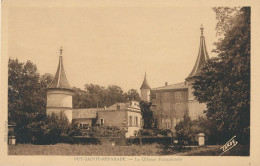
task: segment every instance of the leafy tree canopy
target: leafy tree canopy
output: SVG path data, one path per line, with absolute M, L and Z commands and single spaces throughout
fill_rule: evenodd
M 224 38 L 215 44 L 217 49 L 213 50 L 218 53 L 218 56 L 209 60 L 205 65 L 199 76 L 195 76 L 195 81 L 193 85 L 194 90 L 194 94 L 199 102 L 202 102 L 207 104 L 206 114 L 209 121 L 213 122 L 213 125 L 217 126 L 216 135 L 220 134 L 228 138 L 236 134 L 239 138 L 241 143 L 249 141 L 250 113 L 250 8 L 245 7 L 240 9 L 236 14 L 229 15 L 231 14 L 227 11 L 234 11 L 229 8 L 221 8 L 215 9 L 217 17 L 220 19 L 216 29 L 222 31 L 224 35 Z M 229 25 L 227 29 L 223 29 L 225 24 Z M 225 23 L 225 17 L 230 22 Z
M 134 89 L 129 90 L 127 93 L 123 92 L 122 88 L 116 85 L 109 85 L 108 87 L 104 87 L 99 85 L 90 84 L 86 84 L 84 90 L 82 90 L 78 88 L 73 88 L 75 91 L 73 99 L 73 104 L 74 108 L 94 108 L 98 107 L 101 108 L 105 106 L 110 106 L 118 102 L 125 102 L 133 100 L 139 101 L 140 99 L 138 92 Z
M 41 76 L 38 72 L 36 65 L 29 61 L 25 63 L 19 62 L 18 59 L 9 59 L 8 66 L 8 104 L 9 120 L 17 123 L 20 119 L 18 115 L 22 114 L 31 113 L 37 114 L 41 113 L 45 114 L 46 104 L 46 87 L 51 81 L 53 77 L 49 74 L 45 74 Z

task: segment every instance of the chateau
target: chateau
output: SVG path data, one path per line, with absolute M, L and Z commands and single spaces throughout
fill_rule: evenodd
M 72 99 L 74 91 L 69 84 L 68 80 L 67 80 L 63 64 L 62 53 L 62 47 L 60 53 L 58 68 L 54 78 L 47 89 L 47 108 L 46 106 L 47 115 L 55 114 L 59 114 L 60 112 L 64 112 L 70 122 L 76 123 L 80 126 L 91 126 L 95 125 L 116 126 L 120 127 L 124 126 L 127 130 L 126 137 L 133 136 L 135 132 L 142 128 L 143 122 L 140 108 L 138 102 L 132 101 L 128 103 L 117 103 L 107 108 L 73 109 Z M 152 104 L 151 109 L 153 113 L 153 121 L 154 127 L 161 129 L 169 129 L 173 131 L 177 123 L 178 123 L 183 119 L 184 115 L 188 115 L 192 120 L 196 119 L 200 116 L 204 116 L 203 110 L 206 110 L 206 105 L 195 100 L 193 93 L 192 82 L 194 81 L 191 77 L 198 75 L 203 65 L 209 58 L 206 48 L 205 39 L 203 32 L 204 27 L 200 27 L 201 33 L 199 51 L 196 62 L 191 72 L 183 82 L 169 85 L 166 81 L 165 86 L 154 88 L 150 88 L 145 74 L 144 80 L 140 88 L 141 92 L 141 100 L 153 103 Z
M 183 82 L 169 85 L 168 85 L 167 81 L 164 86 L 151 89 L 149 85 L 145 74 L 144 80 L 142 85 L 140 89 L 141 91 L 141 99 L 148 102 L 152 102 L 151 110 L 153 114 L 154 119 L 153 120 L 154 127 L 162 129 L 169 129 L 173 131 L 175 130 L 175 126 L 183 119 L 184 115 L 188 115 L 192 120 L 196 119 L 200 116 L 204 116 L 203 110 L 207 109 L 206 108 L 206 104 L 198 102 L 195 98 L 193 94 L 192 82 L 194 81 L 191 77 L 198 75 L 201 69 L 204 64 L 209 58 L 206 47 L 205 40 L 203 33 L 204 27 L 200 27 L 201 33 L 199 51 L 196 62 L 191 72 L 188 76 Z

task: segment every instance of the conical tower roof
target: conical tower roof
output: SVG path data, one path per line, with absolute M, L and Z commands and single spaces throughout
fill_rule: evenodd
M 146 72 L 145 75 L 144 80 L 141 87 L 139 88 L 142 89 L 151 89 L 146 78 Z
M 191 77 L 198 75 L 198 74 L 201 70 L 202 67 L 209 58 L 209 57 L 206 47 L 205 41 L 205 37 L 203 35 L 203 30 L 204 30 L 203 26 L 200 27 L 201 33 L 200 42 L 199 51 L 196 62 L 193 68 L 193 69 L 189 75 L 188 78 Z
M 48 89 L 67 89 L 72 90 L 71 86 L 69 84 L 68 80 L 67 80 L 63 64 L 62 53 L 62 47 L 60 50 L 59 62 L 58 66 L 57 71 L 54 78 L 51 83 L 48 87 Z

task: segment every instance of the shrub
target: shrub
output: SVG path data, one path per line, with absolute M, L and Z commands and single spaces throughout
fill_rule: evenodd
M 189 116 L 184 116 L 184 120 L 177 124 L 175 128 L 176 132 L 177 139 L 179 140 L 179 144 L 186 144 L 193 145 L 197 144 L 197 136 L 199 133 L 203 133 L 206 135 L 208 134 L 208 130 L 204 127 L 206 127 L 205 124 L 206 120 L 203 118 L 199 118 L 198 120 L 194 120 L 192 121 Z
M 98 127 L 99 126 L 95 127 L 92 128 L 94 138 L 95 137 L 125 137 L 126 130 L 123 128 L 118 127 L 106 126 L 102 126 Z
M 172 132 L 170 130 L 166 129 L 141 129 L 140 131 L 139 129 L 139 134 L 137 135 L 142 136 L 161 136 L 165 137 L 170 135 L 171 136 L 172 136 Z
M 47 117 L 45 120 L 37 122 L 30 123 L 27 127 L 29 130 L 30 135 L 31 139 L 31 142 L 37 144 L 53 144 L 64 141 L 65 137 L 68 137 L 70 132 L 71 132 L 71 126 L 66 116 L 63 112 L 62 113 L 61 111 L 59 115 L 53 114 L 52 115 Z

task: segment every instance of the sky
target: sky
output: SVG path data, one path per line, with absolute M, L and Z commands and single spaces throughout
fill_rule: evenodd
M 146 72 L 148 82 L 152 88 L 164 86 L 165 82 L 172 84 L 182 82 L 190 73 L 195 63 L 199 51 L 200 29 L 202 23 L 204 27 L 204 33 L 207 49 L 210 57 L 216 56 L 210 51 L 214 48 L 213 43 L 217 41 L 215 28 L 216 24 L 215 12 L 209 7 L 16 7 L 10 9 L 8 13 L 8 55 L 12 58 L 17 58 L 22 62 L 29 60 L 36 64 L 40 74 L 48 73 L 55 74 L 57 69 L 61 45 L 63 48 L 63 59 L 66 75 L 71 86 L 83 88 L 85 84 L 98 84 L 102 86 L 115 85 L 121 86 L 125 92 L 132 88 L 139 90 L 144 78 L 145 71 Z

